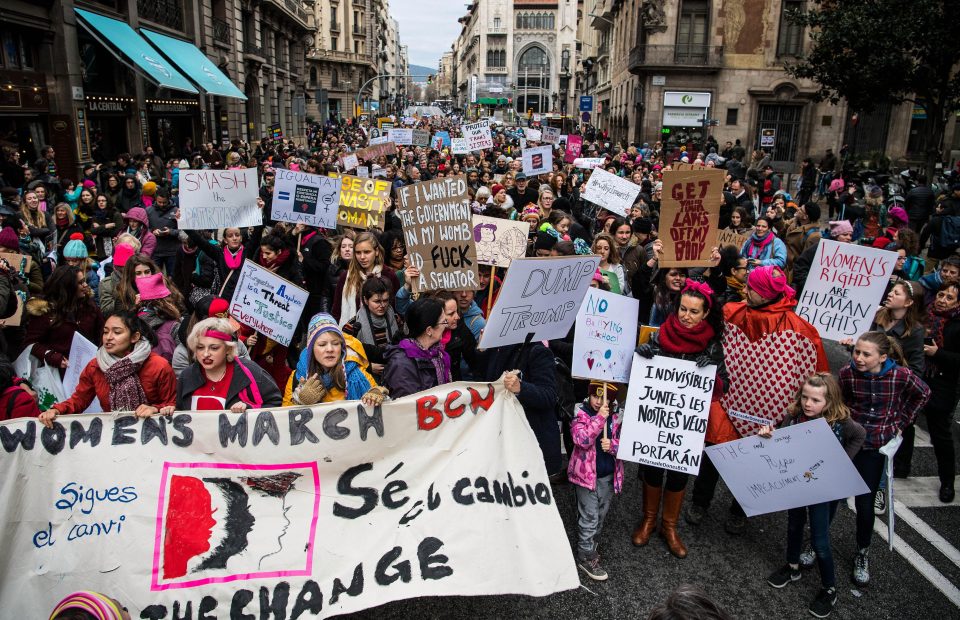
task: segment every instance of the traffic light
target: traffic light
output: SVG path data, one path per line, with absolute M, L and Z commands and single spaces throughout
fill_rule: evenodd
M 427 83 L 428 85 L 432 84 L 434 75 L 430 74 L 427 77 Z

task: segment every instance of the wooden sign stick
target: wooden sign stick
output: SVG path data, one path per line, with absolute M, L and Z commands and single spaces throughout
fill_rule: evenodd
M 486 314 L 489 318 L 491 310 L 493 299 L 494 285 L 495 281 L 496 265 L 491 267 L 490 283 L 488 295 Z

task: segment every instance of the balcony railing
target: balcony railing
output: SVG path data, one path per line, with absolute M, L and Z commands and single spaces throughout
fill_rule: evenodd
M 184 31 L 184 20 L 182 0 L 137 0 L 138 17 L 182 32 Z
M 244 41 L 243 50 L 245 54 L 253 55 L 259 58 L 265 58 L 264 48 L 248 41 Z
M 279 8 L 307 28 L 311 28 L 311 26 L 308 14 L 299 0 L 264 0 L 265 3 L 272 4 Z
M 685 69 L 698 68 L 709 70 L 719 69 L 723 64 L 724 48 L 720 46 L 677 44 L 679 45 L 643 45 L 634 47 L 630 52 L 628 64 L 631 72 L 638 73 L 646 69 L 667 70 L 674 68 L 681 68 Z
M 491 27 L 488 31 L 488 35 L 507 35 L 507 29 L 502 26 L 500 27 Z
M 228 22 L 224 20 L 216 17 L 212 19 L 213 27 L 213 39 L 218 42 L 229 44 L 230 40 L 230 30 Z

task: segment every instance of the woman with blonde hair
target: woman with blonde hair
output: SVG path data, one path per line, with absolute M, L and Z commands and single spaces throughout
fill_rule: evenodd
M 391 305 L 395 305 L 396 292 L 401 288 L 395 272 L 391 269 L 384 269 L 384 252 L 376 236 L 370 231 L 358 234 L 354 241 L 353 255 L 346 271 L 339 276 L 333 300 L 332 314 L 337 320 L 340 328 L 356 315 L 361 303 L 360 299 L 362 286 L 368 277 L 376 277 L 384 280 L 390 288 Z

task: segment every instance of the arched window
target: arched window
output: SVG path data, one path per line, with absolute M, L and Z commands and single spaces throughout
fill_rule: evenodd
M 517 14 L 516 19 L 516 28 L 521 29 L 523 29 L 523 18 L 524 18 L 523 14 Z
M 555 28 L 555 16 L 551 13 L 548 18 L 548 28 L 552 30 L 553 29 Z
M 538 46 L 532 46 L 525 51 L 520 57 L 518 63 L 518 68 L 521 73 L 526 69 L 539 72 L 542 68 L 545 70 L 549 68 L 549 61 L 546 53 L 544 49 Z

